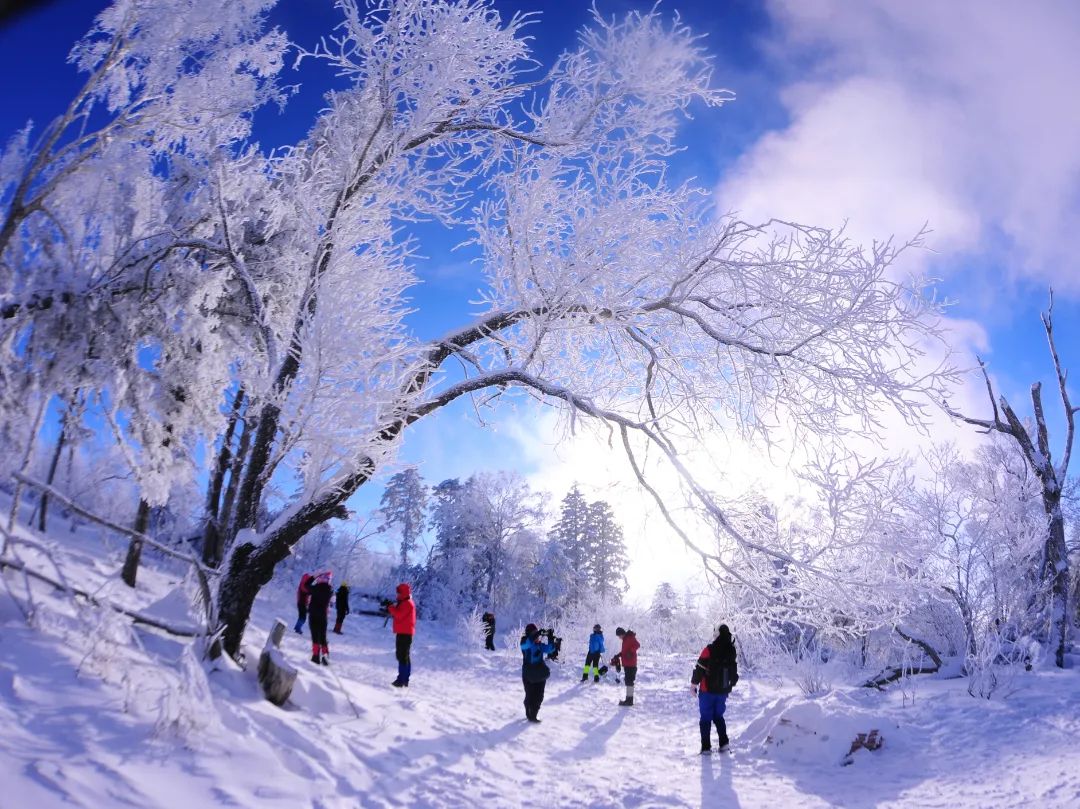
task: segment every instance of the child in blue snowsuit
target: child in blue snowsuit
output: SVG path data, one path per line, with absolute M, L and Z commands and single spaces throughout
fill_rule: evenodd
M 599 665 L 606 650 L 601 626 L 597 624 L 593 626 L 593 631 L 589 638 L 589 645 L 582 677 L 581 682 L 586 682 L 589 676 L 590 670 L 594 678 L 594 682 L 599 682 L 601 673 Z

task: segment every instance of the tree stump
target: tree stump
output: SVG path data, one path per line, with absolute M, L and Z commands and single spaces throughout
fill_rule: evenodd
M 281 619 L 276 619 L 260 656 L 258 667 L 258 680 L 266 698 L 277 706 L 282 706 L 289 698 L 297 677 L 297 671 L 285 658 L 279 647 L 287 626 Z

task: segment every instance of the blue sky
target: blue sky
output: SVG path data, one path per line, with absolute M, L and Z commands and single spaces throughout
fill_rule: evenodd
M 1060 427 L 1056 387 L 1039 318 L 1051 282 L 1056 289 L 1055 324 L 1058 349 L 1066 365 L 1080 370 L 1080 107 L 1074 99 L 1080 76 L 1080 6 L 1065 0 L 1047 0 L 1030 6 L 1004 2 L 788 0 L 667 0 L 660 7 L 679 14 L 706 42 L 715 59 L 715 82 L 736 93 L 736 101 L 714 110 L 699 109 L 683 131 L 684 152 L 673 160 L 673 174 L 715 189 L 718 206 L 755 219 L 773 215 L 831 227 L 845 223 L 856 240 L 913 235 L 925 222 L 931 229 L 926 249 L 910 256 L 910 268 L 940 277 L 939 292 L 954 302 L 955 344 L 962 360 L 973 364 L 976 349 L 988 360 L 995 380 L 1021 413 L 1030 413 L 1029 385 L 1042 379 L 1049 414 Z M 93 0 L 54 0 L 0 27 L 0 74 L 6 77 L 0 113 L 0 136 L 7 138 L 30 117 L 42 125 L 60 110 L 79 80 L 65 62 L 66 52 L 104 4 Z M 564 457 L 546 449 L 551 434 L 528 414 L 499 416 L 493 429 L 479 430 L 462 407 L 416 427 L 406 440 L 404 454 L 431 482 L 480 470 L 514 467 L 556 487 L 575 478 Z M 448 252 L 460 236 L 426 226 L 418 230 L 426 258 L 419 263 L 413 327 L 422 337 L 440 333 L 467 318 L 469 293 L 477 286 L 468 251 Z M 541 11 L 533 30 L 536 57 L 545 64 L 574 42 L 575 32 L 588 21 L 589 3 L 579 0 L 499 0 L 500 12 Z M 268 110 L 258 120 L 257 135 L 267 146 L 293 141 L 305 133 L 321 103 L 322 86 L 307 69 L 284 79 L 303 86 L 282 115 Z M 282 0 L 272 19 L 298 43 L 310 46 L 335 23 L 330 0 Z M 650 8 L 653 2 L 598 0 L 605 15 Z M 978 385 L 956 398 L 987 414 L 985 394 Z M 357 500 L 361 509 L 375 502 L 381 489 L 373 487 Z M 943 434 L 971 428 L 943 426 Z

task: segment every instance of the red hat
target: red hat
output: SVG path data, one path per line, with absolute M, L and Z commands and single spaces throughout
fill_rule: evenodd
M 409 584 L 403 582 L 398 585 L 396 589 L 397 595 L 401 598 L 407 598 L 411 597 L 411 588 Z

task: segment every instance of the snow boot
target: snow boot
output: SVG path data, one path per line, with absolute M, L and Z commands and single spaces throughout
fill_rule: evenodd
M 399 680 L 395 680 L 395 681 L 391 683 L 392 686 L 398 688 L 408 688 L 408 683 Z
M 729 745 L 729 739 L 727 733 L 725 720 L 721 716 L 721 718 L 714 720 L 714 722 L 717 732 L 719 741 L 718 744 L 718 749 L 722 750 Z
M 594 683 L 599 683 L 600 681 L 600 677 L 597 673 L 597 675 L 594 675 Z
M 329 666 L 329 658 L 328 654 L 323 654 L 321 657 L 321 664 L 325 666 Z
M 634 700 L 632 696 L 629 696 L 622 700 L 618 703 L 619 706 L 626 707 L 632 707 L 634 704 Z
M 320 655 L 316 653 L 317 654 L 313 654 L 310 661 L 316 664 L 319 664 L 321 661 Z
M 588 674 L 587 672 L 582 674 L 581 682 L 583 683 L 588 681 Z

